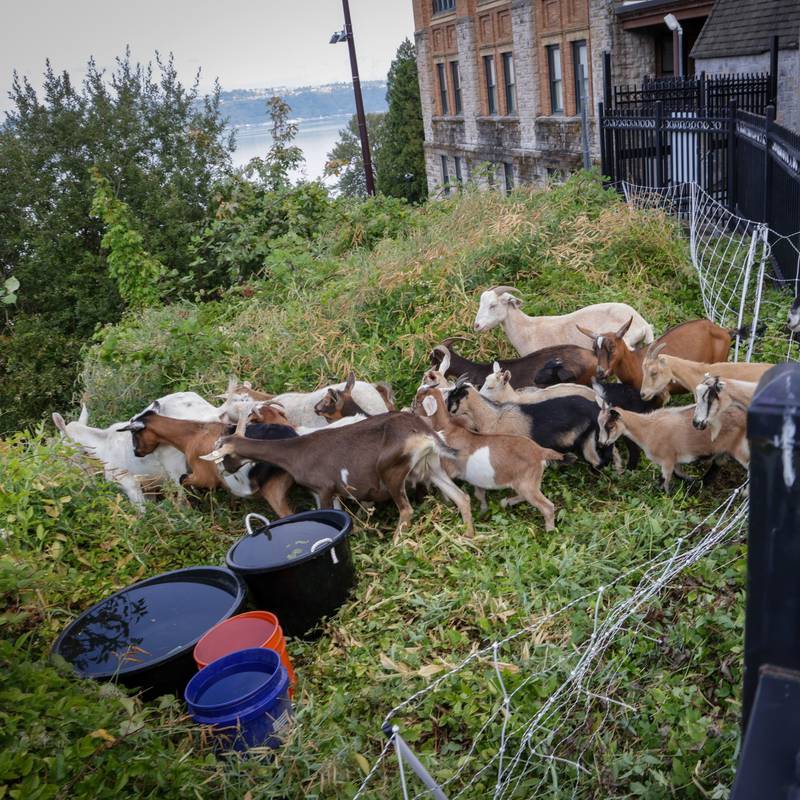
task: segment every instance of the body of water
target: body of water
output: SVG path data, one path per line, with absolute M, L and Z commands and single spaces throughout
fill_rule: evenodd
M 304 177 L 310 180 L 322 177 L 327 155 L 339 138 L 339 130 L 347 126 L 350 116 L 335 116 L 311 120 L 301 120 L 298 124 L 298 132 L 294 143 L 302 149 L 305 159 L 305 164 L 292 178 Z M 242 166 L 255 156 L 265 156 L 271 145 L 271 124 L 267 123 L 263 125 L 238 127 L 236 138 L 236 149 L 232 156 L 235 166 Z

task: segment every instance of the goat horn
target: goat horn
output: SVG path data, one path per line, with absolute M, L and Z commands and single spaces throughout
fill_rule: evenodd
M 464 373 L 460 376 L 459 376 L 455 384 L 455 388 L 460 388 L 469 382 L 469 375 L 466 373 Z
M 234 453 L 234 447 L 230 444 L 225 444 L 205 455 L 199 457 L 201 460 L 215 462 L 220 462 L 228 455 Z
M 504 286 L 502 285 L 493 287 L 490 291 L 492 291 L 499 296 L 505 293 L 515 293 L 519 294 L 519 291 L 515 287 L 509 286 Z

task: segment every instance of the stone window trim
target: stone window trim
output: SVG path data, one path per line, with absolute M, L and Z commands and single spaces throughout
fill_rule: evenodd
M 498 124 L 519 123 L 519 117 L 516 115 L 480 115 L 475 118 L 478 122 L 494 123 Z M 561 117 L 557 118 L 561 120 Z
M 441 115 L 449 115 L 451 110 L 447 71 L 447 62 L 441 59 L 437 59 L 434 63 L 435 78 L 437 101 L 436 105 Z

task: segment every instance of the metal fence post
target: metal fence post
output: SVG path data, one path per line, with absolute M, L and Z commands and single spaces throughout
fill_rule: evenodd
M 737 199 L 736 194 L 736 119 L 737 104 L 735 100 L 729 102 L 728 109 L 727 144 L 727 186 L 726 190 L 727 196 L 727 207 L 730 211 L 735 213 Z
M 777 108 L 778 72 L 778 35 L 773 35 L 770 39 L 770 63 L 769 86 L 767 104 Z
M 762 217 L 761 221 L 765 222 L 769 224 L 771 220 L 772 190 L 771 148 L 770 144 L 771 126 L 775 118 L 775 107 L 770 104 L 767 108 L 764 123 L 765 140 L 764 163 L 764 172 L 763 183 L 764 191 Z
M 662 101 L 657 101 L 655 105 L 655 133 L 656 139 L 655 143 L 656 159 L 656 184 L 659 189 L 664 188 L 665 184 L 664 158 L 662 140 L 663 110 L 663 105 Z
M 602 55 L 603 75 L 603 100 L 606 110 L 612 110 L 611 64 L 611 54 L 607 51 L 603 51 Z
M 598 102 L 598 113 L 597 117 L 598 121 L 598 131 L 600 148 L 601 168 L 601 174 L 603 178 L 611 177 L 608 170 L 608 161 L 605 144 L 604 117 L 604 102 Z
M 795 363 L 784 363 L 770 369 L 762 378 L 748 411 L 747 430 L 751 451 L 747 586 L 742 714 L 743 728 L 747 728 L 757 687 L 759 669 L 765 664 L 791 669 L 800 669 L 800 506 L 800 376 L 800 366 Z

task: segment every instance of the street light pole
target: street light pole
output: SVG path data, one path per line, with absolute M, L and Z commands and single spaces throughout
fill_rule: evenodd
M 349 5 L 349 0 L 342 0 L 345 24 L 345 34 L 348 45 L 352 74 L 352 79 L 356 109 L 365 175 L 365 182 L 367 195 L 375 195 L 374 178 L 368 136 L 355 48 Z

